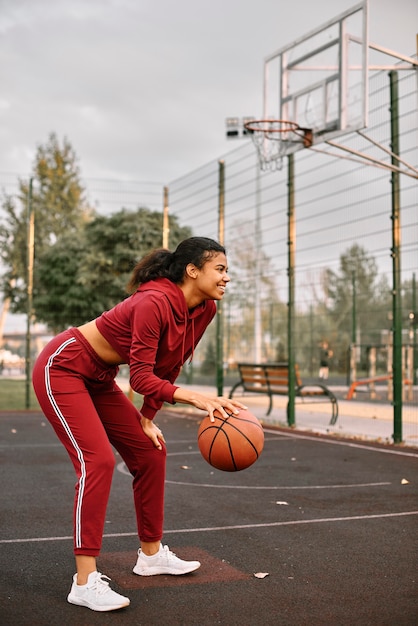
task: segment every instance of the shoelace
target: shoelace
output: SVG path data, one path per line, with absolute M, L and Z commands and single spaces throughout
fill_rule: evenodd
M 175 559 L 176 555 L 169 549 L 168 545 L 164 545 L 166 546 L 163 546 L 163 554 L 159 554 L 168 561 L 172 558 L 174 557 Z
M 94 590 L 97 595 L 102 595 L 106 593 L 110 590 L 109 584 L 110 578 L 100 573 L 98 573 L 97 577 L 94 582 L 92 586 L 90 588 Z

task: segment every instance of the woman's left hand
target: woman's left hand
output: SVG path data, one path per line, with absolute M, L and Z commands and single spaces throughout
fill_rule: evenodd
M 160 450 L 162 449 L 161 440 L 164 444 L 166 443 L 162 432 L 160 428 L 151 420 L 141 415 L 141 425 L 145 434 L 150 438 L 156 448 Z

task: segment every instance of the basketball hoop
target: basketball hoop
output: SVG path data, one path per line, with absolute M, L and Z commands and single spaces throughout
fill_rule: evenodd
M 311 129 L 303 129 L 295 122 L 284 120 L 268 119 L 266 120 L 250 120 L 244 124 L 244 128 L 251 137 L 257 151 L 260 167 L 263 170 L 267 171 L 281 170 L 283 157 L 287 154 L 293 153 L 299 147 L 298 144 L 303 144 L 304 148 L 312 146 L 312 133 Z

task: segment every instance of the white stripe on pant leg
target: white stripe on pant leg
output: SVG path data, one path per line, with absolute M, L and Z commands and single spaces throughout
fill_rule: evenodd
M 74 337 L 63 343 L 49 358 L 45 370 L 45 384 L 49 400 L 53 409 L 69 438 L 77 454 L 80 464 L 81 475 L 79 479 L 79 486 L 75 516 L 75 546 L 80 549 L 82 543 L 81 538 L 82 534 L 81 529 L 81 513 L 86 477 L 86 469 L 83 454 L 65 418 L 61 412 L 52 392 L 50 380 L 50 369 L 53 363 L 54 358 L 58 355 L 70 344 L 76 341 Z

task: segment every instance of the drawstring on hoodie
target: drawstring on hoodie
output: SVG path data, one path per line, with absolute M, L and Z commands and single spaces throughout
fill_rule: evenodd
M 191 363 L 193 359 L 194 355 L 196 340 L 196 335 L 200 336 L 201 317 L 202 313 L 206 318 L 206 307 L 209 306 L 209 302 L 203 302 L 189 311 L 183 294 L 180 287 L 166 278 L 159 278 L 142 284 L 137 288 L 137 293 L 150 292 L 157 292 L 164 293 L 166 297 L 168 305 L 172 312 L 179 335 L 182 331 L 181 347 L 179 353 L 181 349 L 181 364 L 185 363 L 188 350 L 190 350 L 190 358 L 187 359 L 187 363 Z M 187 341 L 191 334 L 191 341 Z M 212 319 L 213 314 L 209 315 Z
M 191 355 L 189 359 L 188 364 L 191 364 L 194 354 L 194 340 L 195 336 L 194 327 L 194 318 L 191 318 L 191 322 L 192 342 L 192 348 Z M 182 362 L 184 362 L 185 347 L 186 335 L 186 329 L 183 334 L 182 347 Z M 186 324 L 187 326 L 187 322 L 186 320 Z

